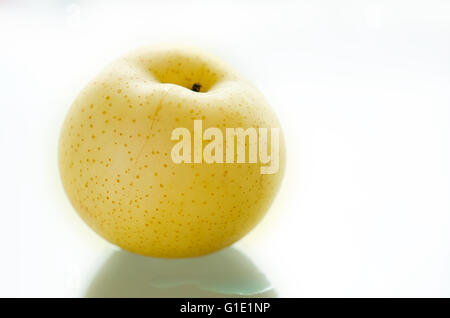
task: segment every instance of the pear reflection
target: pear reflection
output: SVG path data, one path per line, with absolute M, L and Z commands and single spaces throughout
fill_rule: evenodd
M 122 250 L 113 253 L 98 272 L 88 288 L 85 297 L 276 297 L 277 295 L 267 279 L 247 257 L 235 248 L 228 248 L 221 251 L 202 257 L 183 259 L 162 259 L 146 257 L 130 253 Z

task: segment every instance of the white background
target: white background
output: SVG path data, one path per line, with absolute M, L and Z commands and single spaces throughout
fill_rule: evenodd
M 286 175 L 276 201 L 261 224 L 235 245 L 267 278 L 281 297 L 320 296 L 450 296 L 450 3 L 446 1 L 279 1 L 267 2 L 225 1 L 221 4 L 211 1 L 4 1 L 0 1 L 0 212 L 1 265 L 0 296 L 81 297 L 106 259 L 115 249 L 92 232 L 77 216 L 64 194 L 57 170 L 57 140 L 63 119 L 74 98 L 88 80 L 114 59 L 136 47 L 167 42 L 196 45 L 222 57 L 253 82 L 265 95 L 279 116 L 287 138 L 288 156 Z

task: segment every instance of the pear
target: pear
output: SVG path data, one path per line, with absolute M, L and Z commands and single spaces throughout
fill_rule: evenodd
M 59 144 L 59 166 L 62 183 L 73 206 L 83 220 L 102 237 L 126 250 L 143 255 L 168 258 L 200 256 L 219 250 L 236 242 L 252 229 L 267 212 L 280 186 L 285 166 L 285 144 L 278 119 L 260 92 L 238 73 L 220 59 L 195 49 L 183 47 L 146 47 L 133 52 L 112 63 L 82 90 L 71 107 L 62 128 Z

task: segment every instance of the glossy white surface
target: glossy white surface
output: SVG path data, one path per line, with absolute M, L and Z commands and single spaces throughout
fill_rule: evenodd
M 142 264 L 100 239 L 76 215 L 65 196 L 59 180 L 56 157 L 57 138 L 64 116 L 74 97 L 90 78 L 116 57 L 140 45 L 164 42 L 179 42 L 198 45 L 224 58 L 260 88 L 277 112 L 284 127 L 288 150 L 288 168 L 282 188 L 272 209 L 260 225 L 232 249 L 224 252 L 243 269 L 223 273 L 232 282 L 231 291 L 271 283 L 279 296 L 450 296 L 450 3 L 445 1 L 330 1 L 262 2 L 258 5 L 243 1 L 228 1 L 221 4 L 192 1 L 167 2 L 55 1 L 44 4 L 31 1 L 1 1 L 0 6 L 0 127 L 1 207 L 0 235 L 2 250 L 0 296 L 81 297 L 96 283 L 115 256 L 127 264 Z M 176 292 L 198 295 L 192 286 L 215 285 L 215 274 L 207 282 L 190 272 L 178 279 L 189 283 Z M 175 288 L 174 281 L 157 278 L 161 284 Z M 149 268 L 158 268 L 159 261 L 150 261 Z M 154 296 L 159 292 L 152 289 L 141 292 Z M 123 281 L 106 281 L 121 287 Z M 143 279 L 150 277 L 140 267 Z M 246 275 L 246 271 L 265 274 Z

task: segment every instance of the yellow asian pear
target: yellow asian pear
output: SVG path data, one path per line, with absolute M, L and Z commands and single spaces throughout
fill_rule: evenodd
M 285 163 L 285 145 L 279 122 L 274 113 L 259 91 L 233 69 L 218 58 L 191 48 L 181 47 L 151 47 L 141 49 L 119 59 L 110 65 L 83 89 L 71 107 L 62 128 L 59 145 L 59 168 L 65 190 L 74 208 L 85 222 L 102 237 L 126 250 L 143 255 L 159 257 L 189 257 L 202 255 L 216 251 L 232 244 L 241 238 L 257 224 L 268 210 L 278 190 L 283 175 Z

